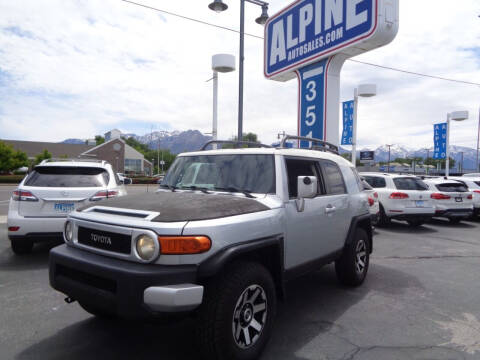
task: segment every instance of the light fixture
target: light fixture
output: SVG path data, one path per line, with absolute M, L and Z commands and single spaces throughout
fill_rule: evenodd
M 256 19 L 255 22 L 261 25 L 264 25 L 267 21 L 269 17 L 268 14 L 268 5 L 262 5 L 262 12 L 261 16 Z
M 218 13 L 224 11 L 228 8 L 228 5 L 225 4 L 221 1 L 223 0 L 214 0 L 214 2 L 210 3 L 208 6 L 210 9 Z

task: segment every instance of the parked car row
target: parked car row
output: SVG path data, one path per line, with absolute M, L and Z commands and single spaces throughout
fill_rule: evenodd
M 480 178 L 471 177 L 451 178 L 421 178 L 411 175 L 404 175 L 381 173 L 361 173 L 362 178 L 377 192 L 379 200 L 379 225 L 388 225 L 392 219 L 406 221 L 412 226 L 420 226 L 434 217 L 441 217 L 449 219 L 453 224 L 474 216 L 478 216 L 480 211 Z
M 131 183 L 114 172 L 111 165 L 104 161 L 77 160 L 59 161 L 45 160 L 24 178 L 13 193 L 10 200 L 7 218 L 8 236 L 11 242 L 11 247 L 16 255 L 31 252 L 35 242 L 49 240 L 57 238 L 61 240 L 65 222 L 69 213 L 86 205 L 104 199 L 122 196 L 127 194 L 124 184 Z

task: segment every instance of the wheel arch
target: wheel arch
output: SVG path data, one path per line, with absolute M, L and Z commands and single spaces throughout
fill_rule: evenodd
M 369 249 L 369 253 L 372 253 L 373 249 L 373 233 L 370 214 L 366 214 L 364 215 L 357 216 L 352 219 L 345 243 L 345 246 L 349 245 L 353 241 L 357 228 L 361 228 L 366 231 L 368 238 Z
M 205 280 L 213 277 L 220 273 L 227 265 L 237 261 L 256 261 L 266 267 L 273 277 L 276 289 L 281 298 L 285 297 L 284 278 L 284 246 L 283 235 L 277 235 L 269 237 L 258 239 L 231 245 L 217 252 L 198 265 L 198 276 L 200 280 Z

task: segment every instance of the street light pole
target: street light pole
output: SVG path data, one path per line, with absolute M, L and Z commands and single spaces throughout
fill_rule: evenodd
M 356 166 L 356 159 L 357 139 L 357 135 L 358 103 L 359 97 L 372 97 L 376 95 L 377 89 L 375 84 L 362 84 L 354 89 L 354 109 L 353 120 L 352 143 L 352 163 L 355 168 Z
M 476 163 L 476 169 L 477 173 L 480 172 L 479 152 L 480 144 L 480 109 L 479 111 L 479 120 L 478 127 L 477 142 L 477 146 Z
M 244 20 L 245 4 L 245 0 L 241 0 L 240 9 L 240 38 L 239 61 L 239 84 L 238 107 L 238 125 L 237 140 L 242 142 L 243 134 L 243 92 L 244 70 Z
M 264 25 L 268 19 L 268 3 L 261 0 L 240 0 L 240 38 L 239 61 L 239 84 L 238 107 L 238 127 L 237 140 L 241 142 L 243 135 L 243 93 L 244 71 L 244 39 L 245 35 L 244 31 L 245 5 L 246 1 L 262 7 L 262 14 L 255 20 L 259 25 Z M 216 12 L 226 11 L 229 7 L 221 0 L 215 0 L 207 7 Z
M 450 138 L 450 120 L 458 121 L 462 121 L 468 119 L 469 115 L 468 111 L 454 111 L 456 112 L 448 113 L 447 118 L 447 125 L 446 154 L 446 165 L 445 176 L 449 176 L 450 161 L 449 160 L 450 150 L 449 152 Z
M 389 150 L 388 155 L 388 171 L 386 172 L 390 173 L 390 165 L 391 157 L 390 159 L 391 155 L 391 147 L 394 145 L 392 144 L 388 144 L 385 146 L 387 146 Z

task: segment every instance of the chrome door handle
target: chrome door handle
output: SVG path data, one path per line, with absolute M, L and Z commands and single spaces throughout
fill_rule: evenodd
M 334 213 L 336 211 L 336 207 L 332 206 L 333 205 L 328 205 L 325 209 L 325 213 L 327 214 Z

